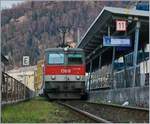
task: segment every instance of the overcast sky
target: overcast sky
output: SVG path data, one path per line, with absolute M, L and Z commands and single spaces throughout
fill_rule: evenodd
M 1 2 L 1 9 L 7 8 L 11 8 L 14 3 L 15 5 L 19 3 L 24 2 L 24 0 L 0 0 Z

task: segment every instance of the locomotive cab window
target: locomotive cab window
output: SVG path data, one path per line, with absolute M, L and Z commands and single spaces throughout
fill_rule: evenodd
M 60 53 L 49 53 L 48 56 L 48 64 L 64 64 L 64 54 Z
M 83 64 L 82 54 L 72 53 L 73 54 L 68 54 L 68 64 L 70 65 Z

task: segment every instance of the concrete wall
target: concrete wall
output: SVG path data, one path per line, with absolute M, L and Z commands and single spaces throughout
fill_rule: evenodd
M 100 102 L 105 102 L 109 103 L 111 100 L 111 103 L 115 103 L 123 105 L 122 104 L 127 101 L 129 102 L 129 106 L 135 106 L 144 107 L 148 108 L 149 104 L 149 87 L 147 86 L 144 87 L 125 88 L 115 89 L 103 90 L 95 91 L 91 91 L 90 93 L 90 97 L 89 101 Z

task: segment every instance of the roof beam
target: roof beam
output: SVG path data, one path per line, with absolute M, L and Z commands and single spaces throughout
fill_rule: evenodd
M 93 47 L 94 45 L 94 47 L 97 46 L 98 43 L 95 42 L 94 44 L 90 43 L 86 46 L 88 46 Z
M 84 48 L 87 50 L 93 50 L 95 48 L 89 47 Z
M 90 52 L 93 51 L 93 47 L 92 49 L 88 48 L 86 50 Z
M 100 35 L 94 35 L 93 38 L 95 39 L 99 39 L 100 37 Z
M 112 16 L 113 20 L 119 19 L 117 20 L 122 19 L 123 19 L 127 21 L 135 21 L 139 20 L 141 22 L 149 23 L 149 19 L 146 19 L 149 17 L 145 17 L 145 20 L 143 17 L 143 19 L 139 17 L 134 15 L 122 16 L 121 17 L 119 16 L 114 15 Z
M 91 58 L 90 56 L 86 57 L 86 61 L 88 61 L 86 63 L 88 64 L 92 58 L 92 61 L 94 59 L 106 51 L 112 47 L 105 47 L 107 48 L 103 48 L 98 54 L 94 54 L 94 52 L 90 53 L 94 56 Z

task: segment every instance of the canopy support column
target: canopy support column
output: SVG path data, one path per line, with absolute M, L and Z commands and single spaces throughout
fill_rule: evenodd
M 101 53 L 99 56 L 99 70 L 101 67 Z
M 137 60 L 138 49 L 139 39 L 139 35 L 140 23 L 138 20 L 136 23 L 135 33 L 135 37 L 134 48 L 133 61 L 134 70 L 133 71 L 133 80 L 132 87 L 134 87 L 135 86 L 136 74 Z
M 92 67 L 92 59 L 90 62 L 90 71 L 89 84 L 89 92 L 91 89 L 91 79 Z

